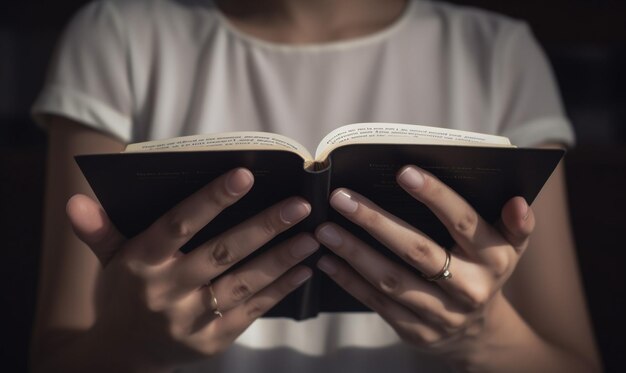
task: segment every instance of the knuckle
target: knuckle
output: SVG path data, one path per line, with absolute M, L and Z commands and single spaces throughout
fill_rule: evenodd
M 465 329 L 463 331 L 465 337 L 473 339 L 479 338 L 483 332 L 486 326 L 486 320 L 484 315 L 480 314 L 465 325 Z
M 499 250 L 494 252 L 490 260 L 489 266 L 491 270 L 492 274 L 496 280 L 507 276 L 511 269 L 513 262 L 508 250 Z
M 429 200 L 435 200 L 440 198 L 445 195 L 446 189 L 443 184 L 436 179 L 432 177 L 427 177 L 423 189 L 425 198 Z
M 403 254 L 403 259 L 408 263 L 413 266 L 419 266 L 425 263 L 431 259 L 432 253 L 428 244 L 428 242 L 425 238 L 419 237 L 414 240 L 411 245 Z
M 264 314 L 268 308 L 266 304 L 260 300 L 256 299 L 257 300 L 252 300 L 248 302 L 245 309 L 246 315 L 250 320 L 253 320 L 258 318 Z
M 412 326 L 414 327 L 410 327 L 402 328 L 398 333 L 401 338 L 408 343 L 418 346 L 424 346 L 433 345 L 437 343 L 440 339 L 439 335 L 432 331 L 426 330 L 423 328 Z
M 453 334 L 457 332 L 462 329 L 466 325 L 466 321 L 464 317 L 460 317 L 456 315 L 450 315 L 446 316 L 441 316 L 440 321 L 445 331 L 449 334 Z
M 249 297 L 252 293 L 252 289 L 248 282 L 240 275 L 233 275 L 234 279 L 234 284 L 231 290 L 231 297 L 234 302 L 239 302 Z
M 208 250 L 209 256 L 209 262 L 216 267 L 220 267 L 227 266 L 231 265 L 237 261 L 237 258 L 235 254 L 231 242 L 224 239 L 219 239 L 221 240 L 216 241 L 210 250 Z
M 277 256 L 276 254 L 274 258 L 277 267 L 282 271 L 287 269 L 293 267 L 298 260 L 291 254 L 292 245 L 283 250 L 279 251 Z
M 276 236 L 279 230 L 277 227 L 278 226 L 275 220 L 275 219 L 268 218 L 266 219 L 262 219 L 261 221 L 260 228 L 262 232 L 265 236 L 271 237 Z
M 343 236 L 342 239 L 342 243 L 338 246 L 334 247 L 334 250 L 342 257 L 347 259 L 358 258 L 358 256 L 363 254 L 362 248 L 356 240 L 349 236 Z
M 361 216 L 362 224 L 361 224 L 365 229 L 369 231 L 381 228 L 384 224 L 384 220 L 385 220 L 384 216 L 380 213 L 372 210 L 368 210 L 367 212 L 363 212 Z
M 453 224 L 453 227 L 456 232 L 464 235 L 473 234 L 475 230 L 478 223 L 478 215 L 475 211 L 471 210 L 467 210 L 460 216 L 457 219 Z
M 398 272 L 392 271 L 386 271 L 382 276 L 378 284 L 379 288 L 385 293 L 391 295 L 397 295 L 402 292 L 403 286 L 403 281 L 402 277 Z
M 183 239 L 191 237 L 194 233 L 193 227 L 189 221 L 175 212 L 171 212 L 166 215 L 164 224 L 166 230 L 170 235 L 174 237 Z
M 152 268 L 141 261 L 136 259 L 129 259 L 118 263 L 118 268 L 115 270 L 120 270 L 119 279 L 128 287 L 136 290 L 140 301 L 147 304 L 156 297 L 157 293 L 155 290 L 154 271 L 151 271 Z
M 465 291 L 465 296 L 471 309 L 478 310 L 483 308 L 489 300 L 491 295 L 489 289 L 484 286 L 477 286 Z
M 442 341 L 442 336 L 437 333 L 430 331 L 422 331 L 418 336 L 422 344 L 429 346 L 434 346 L 438 344 Z
M 122 271 L 127 274 L 134 278 L 142 278 L 147 276 L 148 270 L 146 263 L 130 255 L 129 250 L 123 250 L 119 253 L 120 259 L 118 263 L 119 267 L 121 267 Z

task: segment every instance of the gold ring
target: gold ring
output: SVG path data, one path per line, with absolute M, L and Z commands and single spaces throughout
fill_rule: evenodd
M 452 278 L 452 274 L 449 270 L 451 260 L 451 256 L 449 252 L 449 251 L 444 249 L 445 254 L 446 252 L 446 257 L 444 265 L 440 271 L 436 274 L 432 276 L 426 276 L 426 275 L 422 273 L 422 276 L 428 281 L 434 282 L 440 280 L 448 280 Z
M 218 301 L 213 290 L 211 282 L 209 282 L 205 285 L 207 286 L 210 294 L 211 300 L 210 299 L 211 305 L 211 310 L 214 315 L 219 317 L 222 318 L 223 316 L 222 312 L 219 309 L 218 305 Z

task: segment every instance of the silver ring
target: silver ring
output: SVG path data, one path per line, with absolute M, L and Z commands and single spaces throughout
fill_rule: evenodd
M 218 305 L 218 301 L 215 295 L 211 282 L 210 281 L 204 286 L 208 287 L 211 299 L 210 301 L 211 305 L 211 310 L 214 315 L 220 318 L 224 317 L 222 313 L 219 309 Z
M 434 281 L 444 280 L 448 280 L 452 278 L 452 274 L 449 270 L 451 260 L 451 256 L 449 252 L 449 251 L 444 249 L 445 254 L 446 252 L 446 257 L 444 265 L 440 271 L 434 275 L 432 276 L 426 276 L 423 272 L 422 275 L 427 281 L 436 282 Z

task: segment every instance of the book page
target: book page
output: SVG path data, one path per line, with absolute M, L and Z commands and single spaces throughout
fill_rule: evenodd
M 495 146 L 512 147 L 509 139 L 505 137 L 459 130 L 436 127 L 389 123 L 358 123 L 340 127 L 326 135 L 319 144 L 316 153 L 316 160 L 320 161 L 325 159 L 332 150 L 338 147 L 350 144 L 375 143 L 383 144 L 387 143 L 410 144 L 428 144 L 478 146 Z
M 123 152 L 168 152 L 212 150 L 216 151 L 220 150 L 281 150 L 293 152 L 299 155 L 306 161 L 312 160 L 311 155 L 305 147 L 294 140 L 282 135 L 264 132 L 229 132 L 225 133 L 187 136 L 161 140 L 129 144 Z

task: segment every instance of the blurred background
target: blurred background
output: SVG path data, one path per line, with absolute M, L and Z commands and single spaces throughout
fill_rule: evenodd
M 598 341 L 607 371 L 623 371 L 623 356 L 626 351 L 626 301 L 626 282 L 623 267 L 626 262 L 626 247 L 623 235 L 626 224 L 626 3 L 622 0 L 484 0 L 464 1 L 453 2 L 490 9 L 528 22 L 546 52 L 555 71 L 567 111 L 577 134 L 578 144 L 566 157 L 572 220 L 577 241 L 581 269 Z M 28 114 L 29 108 L 43 82 L 46 66 L 60 32 L 73 13 L 87 1 L 81 0 L 1 0 L 0 12 L 0 234 L 2 238 L 0 264 L 0 333 L 0 361 L 5 372 L 25 372 L 31 324 L 34 312 L 41 233 L 41 216 L 46 145 L 44 133 L 34 125 Z

